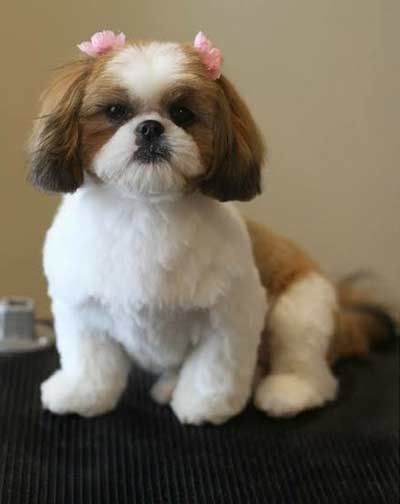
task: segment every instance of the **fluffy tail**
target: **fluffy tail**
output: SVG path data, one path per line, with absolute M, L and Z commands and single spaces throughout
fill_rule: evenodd
M 362 275 L 358 274 L 345 279 L 338 284 L 338 295 L 340 307 L 338 315 L 337 328 L 332 347 L 330 356 L 332 360 L 344 357 L 367 354 L 374 347 L 387 342 L 393 341 L 398 333 L 399 329 L 395 320 L 386 308 L 378 303 L 369 300 L 367 296 L 354 289 L 354 283 L 358 281 Z

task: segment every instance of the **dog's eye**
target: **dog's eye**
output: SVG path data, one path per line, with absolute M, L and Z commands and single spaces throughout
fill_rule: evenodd
M 193 123 L 195 116 L 191 110 L 186 107 L 179 105 L 172 105 L 169 110 L 169 114 L 173 122 L 178 126 L 187 126 Z
M 105 108 L 104 113 L 108 119 L 114 122 L 121 122 L 129 118 L 132 112 L 129 106 L 122 104 L 110 104 Z

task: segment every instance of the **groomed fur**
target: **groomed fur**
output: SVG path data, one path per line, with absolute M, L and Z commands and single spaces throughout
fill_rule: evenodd
M 289 240 L 281 237 L 253 222 L 247 222 L 257 266 L 264 286 L 270 294 L 271 307 L 266 318 L 266 323 L 261 340 L 258 357 L 259 373 L 255 389 L 254 400 L 257 407 L 272 416 L 293 416 L 307 409 L 318 407 L 336 397 L 337 383 L 330 367 L 337 358 L 365 354 L 375 345 L 392 339 L 396 329 L 395 322 L 384 308 L 361 295 L 347 280 L 336 287 L 322 275 L 305 253 Z
M 212 82 L 203 68 L 197 52 L 173 43 L 132 43 L 110 55 L 84 61 L 67 67 L 44 98 L 44 111 L 36 126 L 31 152 L 31 180 L 42 189 L 68 192 L 47 234 L 44 251 L 44 268 L 48 281 L 61 361 L 61 368 L 42 384 L 42 404 L 54 413 L 76 413 L 86 416 L 98 415 L 114 408 L 126 384 L 131 359 L 160 376 L 152 394 L 159 402 L 168 402 L 181 422 L 194 424 L 223 422 L 242 409 L 250 397 L 259 340 L 267 310 L 267 299 L 254 264 L 249 237 L 245 225 L 235 209 L 216 200 L 247 199 L 259 192 L 262 155 L 260 136 L 244 104 L 226 81 Z M 144 143 L 139 126 L 149 120 L 158 122 L 163 132 L 155 144 Z M 173 120 L 172 107 L 187 107 L 193 112 L 194 120 L 182 125 Z M 115 104 L 128 110 L 120 121 L 109 117 L 108 108 Z M 146 145 L 150 162 L 137 160 L 136 152 Z M 157 148 L 169 154 L 152 161 L 151 155 Z
M 355 285 L 359 279 L 357 275 L 343 280 L 336 287 L 338 303 L 333 310 L 333 317 L 335 321 L 335 331 L 329 349 L 327 357 L 330 362 L 334 362 L 339 358 L 366 354 L 375 346 L 393 339 L 396 329 L 396 323 L 386 308 L 373 300 Z M 247 219 L 246 223 L 251 238 L 254 256 L 260 275 L 262 283 L 268 292 L 273 306 L 285 292 L 312 273 L 320 273 L 317 265 L 296 244 L 253 221 Z M 268 321 L 263 335 L 259 350 L 259 364 L 265 369 L 269 368 L 271 352 L 269 346 L 271 337 Z
M 234 207 L 221 201 L 250 199 L 260 192 L 264 149 L 262 139 L 246 105 L 225 77 L 211 81 L 196 50 L 180 43 L 134 42 L 104 56 L 84 59 L 66 67 L 44 96 L 43 109 L 33 133 L 30 152 L 31 182 L 42 189 L 67 193 L 47 235 L 44 250 L 44 268 L 51 296 L 61 367 L 41 385 L 43 406 L 57 414 L 76 413 L 90 417 L 113 409 L 124 389 L 132 360 L 159 376 L 151 396 L 163 405 L 169 403 L 181 422 L 193 424 L 221 423 L 242 410 L 253 393 L 256 406 L 271 416 L 291 416 L 334 399 L 338 385 L 328 362 L 329 352 L 336 356 L 365 351 L 377 328 L 390 325 L 385 315 L 370 305 L 345 301 L 312 260 L 291 242 L 250 221 L 247 225 Z M 143 124 L 157 122 L 157 137 L 144 138 Z M 257 383 L 253 383 L 257 359 L 269 369 Z M 178 121 L 182 110 L 188 121 Z M 110 113 L 116 108 L 122 115 Z

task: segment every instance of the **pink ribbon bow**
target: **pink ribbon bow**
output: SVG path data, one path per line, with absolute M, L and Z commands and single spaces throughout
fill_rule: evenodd
M 122 47 L 125 43 L 126 37 L 124 33 L 120 33 L 119 35 L 114 34 L 114 32 L 109 30 L 104 30 L 96 33 L 91 37 L 90 41 L 85 41 L 81 43 L 77 46 L 81 51 L 89 55 L 94 57 L 105 54 L 110 51 Z
M 203 63 L 207 69 L 212 79 L 214 80 L 218 79 L 221 75 L 221 68 L 223 60 L 221 52 L 218 48 L 214 47 L 211 41 L 206 37 L 204 33 L 200 31 L 196 36 L 193 44 L 196 49 L 200 52 L 201 59 Z

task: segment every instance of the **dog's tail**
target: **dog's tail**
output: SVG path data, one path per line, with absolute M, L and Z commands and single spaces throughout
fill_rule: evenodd
M 366 275 L 361 273 L 353 275 L 342 280 L 337 287 L 339 304 L 339 308 L 337 320 L 337 328 L 331 350 L 330 356 L 332 361 L 339 358 L 366 354 L 374 347 L 394 340 L 399 333 L 398 323 L 386 307 L 370 299 L 369 296 L 354 288 L 354 284 Z

